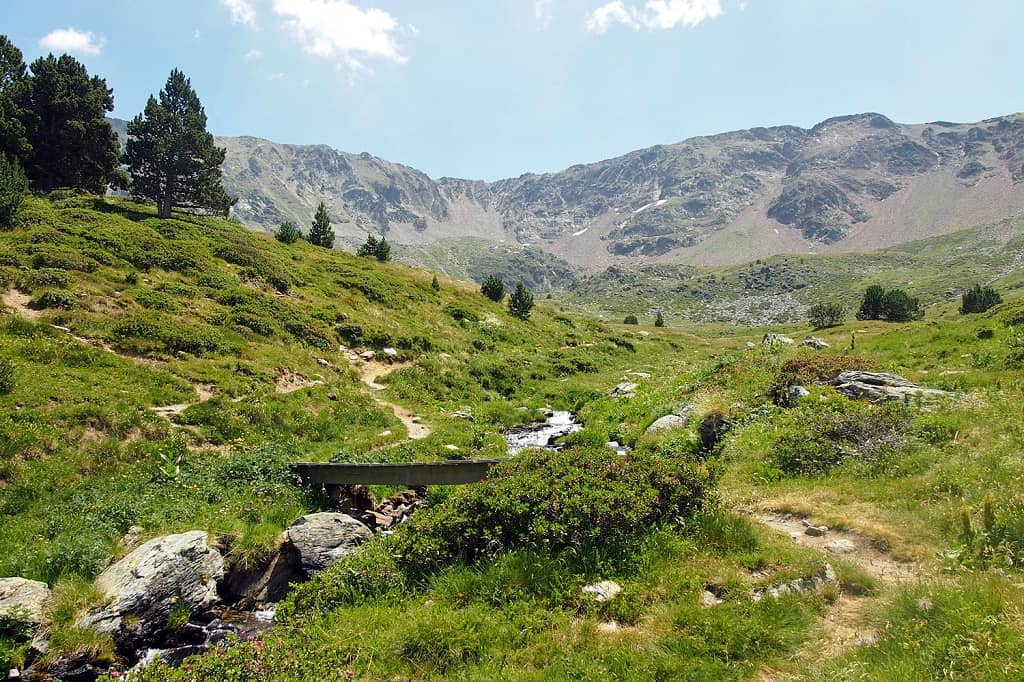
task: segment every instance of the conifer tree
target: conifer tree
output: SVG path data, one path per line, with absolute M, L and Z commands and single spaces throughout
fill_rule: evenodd
M 4 154 L 0 154 L 0 229 L 8 226 L 21 204 L 28 187 L 28 181 L 16 159 L 10 161 Z
M 358 248 L 357 255 L 361 257 L 375 257 L 378 250 L 379 244 L 378 240 L 372 234 L 368 234 L 366 241 Z
M 304 237 L 296 225 L 290 221 L 285 221 L 280 224 L 278 229 L 275 233 L 275 238 L 280 242 L 286 244 L 292 244 Z
M 504 284 L 502 280 L 495 275 L 492 274 L 484 281 L 481 287 L 481 293 L 489 299 L 497 303 L 503 299 L 505 292 Z
M 5 155 L 10 162 L 21 162 L 28 158 L 31 150 L 24 124 L 25 114 L 23 108 L 29 84 L 26 65 L 22 53 L 6 36 L 0 35 L 0 155 Z
M 662 313 L 659 309 L 654 322 L 654 327 L 665 327 L 665 321 Z
M 132 178 L 131 191 L 135 198 L 153 200 L 158 204 L 158 217 L 169 218 L 174 207 L 226 215 L 235 200 L 228 196 L 221 183 L 221 165 L 225 158 L 226 149 L 215 146 L 213 137 L 206 129 L 207 119 L 202 105 L 188 78 L 176 68 L 171 73 L 158 98 L 150 96 L 143 113 L 135 117 L 127 126 L 128 136 L 126 158 Z
M 391 246 L 384 237 L 378 242 L 374 255 L 378 261 L 385 262 L 390 260 Z
M 80 188 L 95 193 L 104 193 L 109 185 L 124 186 L 125 178 L 118 168 L 120 161 L 120 147 L 116 135 L 104 116 L 114 108 L 113 91 L 108 88 L 105 80 L 97 76 L 90 77 L 84 65 L 67 54 L 56 57 L 52 54 L 32 62 L 30 76 L 23 94 L 21 111 L 30 152 L 25 159 L 25 171 L 33 187 L 45 191 L 60 187 Z
M 325 204 L 321 201 L 318 206 L 308 236 L 308 240 L 311 244 L 325 248 L 333 248 L 335 239 L 335 234 L 330 225 L 330 221 Z
M 508 304 L 510 313 L 517 318 L 524 320 L 528 320 L 532 309 L 534 305 L 534 297 L 526 288 L 521 280 L 517 285 L 509 300 Z
M 434 291 L 438 291 L 440 290 L 440 286 L 439 281 L 436 274 L 434 274 L 431 283 L 431 287 Z

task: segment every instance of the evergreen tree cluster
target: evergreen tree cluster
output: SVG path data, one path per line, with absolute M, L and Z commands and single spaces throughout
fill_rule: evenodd
M 918 299 L 910 296 L 907 292 L 899 288 L 887 289 L 879 285 L 871 285 L 866 291 L 857 315 L 857 320 L 883 320 L 895 322 L 900 322 L 918 319 L 924 316 L 924 311 Z
M 284 244 L 292 244 L 304 238 L 304 236 L 297 226 L 292 221 L 283 221 L 274 235 L 276 240 Z
M 156 201 L 159 217 L 169 217 L 173 207 L 226 215 L 233 203 L 221 184 L 220 168 L 226 151 L 215 146 L 213 138 L 206 130 L 206 117 L 201 104 L 187 77 L 174 69 L 158 98 L 150 96 L 144 112 L 127 124 L 128 139 L 123 159 L 118 138 L 105 116 L 114 109 L 114 94 L 102 77 L 90 75 L 84 65 L 69 55 L 40 57 L 27 67 L 21 51 L 5 36 L 0 36 L 0 225 L 9 222 L 27 187 L 42 192 L 68 187 L 102 195 L 109 187 L 129 188 L 129 178 L 119 167 L 124 161 L 131 175 L 130 190 L 135 198 Z
M 385 262 L 390 260 L 391 247 L 384 236 L 379 240 L 370 233 L 364 243 L 357 251 L 358 256 L 375 258 L 381 262 Z
M 983 286 L 976 283 L 974 287 L 963 294 L 960 311 L 961 314 L 978 313 L 984 312 L 1001 303 L 1002 301 L 1001 295 L 991 286 Z
M 26 67 L 22 53 L 7 37 L 0 35 L 0 182 L 0 222 L 9 222 L 27 186 L 40 191 L 49 191 L 59 187 L 74 188 L 96 193 L 105 192 L 108 186 L 126 187 L 126 176 L 118 168 L 121 153 L 117 137 L 104 116 L 114 108 L 113 92 L 102 77 L 90 76 L 84 65 L 69 55 L 40 57 Z
M 639 321 L 636 315 L 630 314 L 624 318 L 623 324 L 630 325 L 638 325 Z

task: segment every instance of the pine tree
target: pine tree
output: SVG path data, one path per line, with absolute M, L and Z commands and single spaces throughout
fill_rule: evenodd
M 665 321 L 662 312 L 658 310 L 654 323 L 654 327 L 665 327 Z
M 961 314 L 977 313 L 984 312 L 1002 302 L 1001 295 L 991 286 L 983 286 L 979 284 L 975 284 L 973 288 L 962 295 L 962 304 L 960 310 Z
M 361 257 L 376 257 L 379 245 L 378 240 L 372 234 L 368 234 L 366 241 L 357 249 L 357 255 Z
M 128 123 L 126 157 L 132 178 L 131 191 L 135 198 L 153 200 L 158 204 L 158 217 L 169 218 L 174 207 L 197 211 L 227 215 L 235 200 L 228 196 L 221 183 L 221 166 L 225 157 L 226 149 L 215 146 L 213 137 L 206 129 L 207 119 L 202 105 L 188 78 L 176 68 L 171 73 L 158 98 L 150 96 L 143 112 Z
M 0 228 L 8 226 L 21 204 L 28 187 L 28 181 L 17 160 L 9 161 L 5 155 L 0 154 Z
M 318 206 L 308 236 L 308 241 L 314 245 L 329 249 L 333 248 L 335 239 L 335 234 L 330 225 L 330 221 L 325 204 L 321 201 Z
M 378 242 L 377 247 L 373 255 L 375 256 L 378 261 L 385 262 L 390 260 L 391 246 L 384 237 Z
M 484 281 L 481 287 L 481 293 L 489 299 L 499 304 L 505 295 L 505 290 L 503 281 L 495 275 L 492 274 Z
M 884 311 L 885 288 L 879 285 L 871 285 L 866 290 L 859 310 L 856 316 L 858 320 L 877 320 L 882 319 Z
M 0 35 L 0 156 L 7 156 L 8 160 L 22 162 L 29 157 L 31 150 L 24 124 L 25 114 L 23 108 L 29 84 L 26 65 L 21 52 L 6 36 Z
M 519 282 L 510 298 L 508 304 L 510 313 L 517 318 L 524 320 L 528 320 L 532 309 L 534 305 L 534 297 L 526 288 L 522 282 Z
M 435 274 L 432 279 L 431 283 L 431 287 L 434 291 L 438 291 L 440 290 L 440 286 L 439 281 L 436 275 L 437 274 Z
M 109 185 L 124 186 L 125 178 L 118 168 L 121 154 L 117 136 L 104 116 L 114 108 L 113 91 L 107 87 L 105 80 L 97 76 L 90 77 L 84 65 L 67 54 L 56 57 L 51 54 L 32 63 L 22 106 L 26 135 L 31 151 L 25 162 L 25 171 L 33 187 L 45 191 L 60 187 L 80 188 L 95 193 L 104 193 Z
M 292 244 L 304 237 L 296 225 L 290 221 L 285 221 L 280 224 L 278 229 L 275 233 L 275 238 L 280 242 L 286 244 Z

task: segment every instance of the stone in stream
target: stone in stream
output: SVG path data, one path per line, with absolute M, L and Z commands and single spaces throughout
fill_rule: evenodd
M 300 566 L 308 574 L 312 575 L 320 572 L 336 561 L 355 552 L 359 545 L 373 538 L 373 532 L 359 521 L 346 514 L 327 512 L 320 512 L 303 516 L 296 520 L 285 532 L 287 540 L 298 553 Z
M 185 533 L 154 538 L 143 544 L 101 573 L 94 584 L 109 601 L 104 605 L 85 614 L 78 622 L 79 627 L 91 627 L 110 635 L 123 645 L 150 639 L 164 629 L 173 610 L 179 604 L 192 613 L 206 610 L 218 602 L 217 584 L 224 574 L 222 554 L 207 545 L 208 535 L 203 531 L 191 531 Z

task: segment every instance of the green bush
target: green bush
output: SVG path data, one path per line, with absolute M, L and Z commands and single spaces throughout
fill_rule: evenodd
M 142 306 L 149 309 L 161 311 L 170 311 L 175 312 L 181 310 L 181 307 L 173 297 L 164 292 L 150 289 L 146 289 L 135 293 L 135 300 Z
M 493 468 L 484 482 L 460 489 L 443 505 L 418 512 L 395 537 L 395 550 L 400 562 L 426 571 L 459 561 L 474 562 L 514 548 L 549 551 L 613 544 L 665 521 L 703 509 L 711 494 L 714 476 L 706 466 L 679 458 L 666 459 L 639 451 L 627 460 L 606 449 L 584 450 L 575 448 L 561 452 L 528 451 Z
M 807 312 L 808 320 L 815 329 L 823 329 L 836 326 L 842 323 L 846 312 L 845 307 L 839 303 L 825 303 L 821 302 L 811 306 Z
M 623 324 L 630 325 L 638 325 L 639 323 L 637 316 L 630 314 L 624 318 Z
M 38 295 L 30 302 L 29 306 L 34 309 L 38 310 L 49 309 L 54 309 L 71 310 L 75 305 L 75 298 L 70 292 L 58 290 L 47 290 Z
M 41 269 L 22 272 L 18 278 L 17 285 L 20 290 L 27 292 L 32 292 L 38 288 L 64 289 L 70 286 L 72 281 L 71 277 L 66 271 L 57 269 L 45 268 Z
M 503 281 L 495 275 L 491 274 L 481 285 L 481 293 L 489 299 L 499 304 L 503 298 L 505 293 L 505 289 Z
M 5 395 L 9 394 L 13 391 L 15 384 L 15 376 L 13 364 L 7 358 L 0 358 L 0 395 Z
M 275 233 L 276 240 L 284 244 L 292 244 L 303 238 L 303 234 L 293 222 L 289 221 L 283 221 L 280 225 L 278 229 Z
M 908 321 L 921 318 L 924 312 L 918 299 L 912 297 L 903 290 L 896 288 L 887 290 L 879 285 L 873 285 L 868 287 L 862 300 L 861 306 L 857 314 L 857 320 L 885 320 L 895 322 Z
M 788 390 L 793 385 L 806 385 L 831 381 L 844 371 L 863 370 L 867 368 L 863 360 L 855 356 L 814 353 L 791 359 L 784 362 L 773 380 L 769 393 L 775 403 L 781 405 L 787 400 Z

